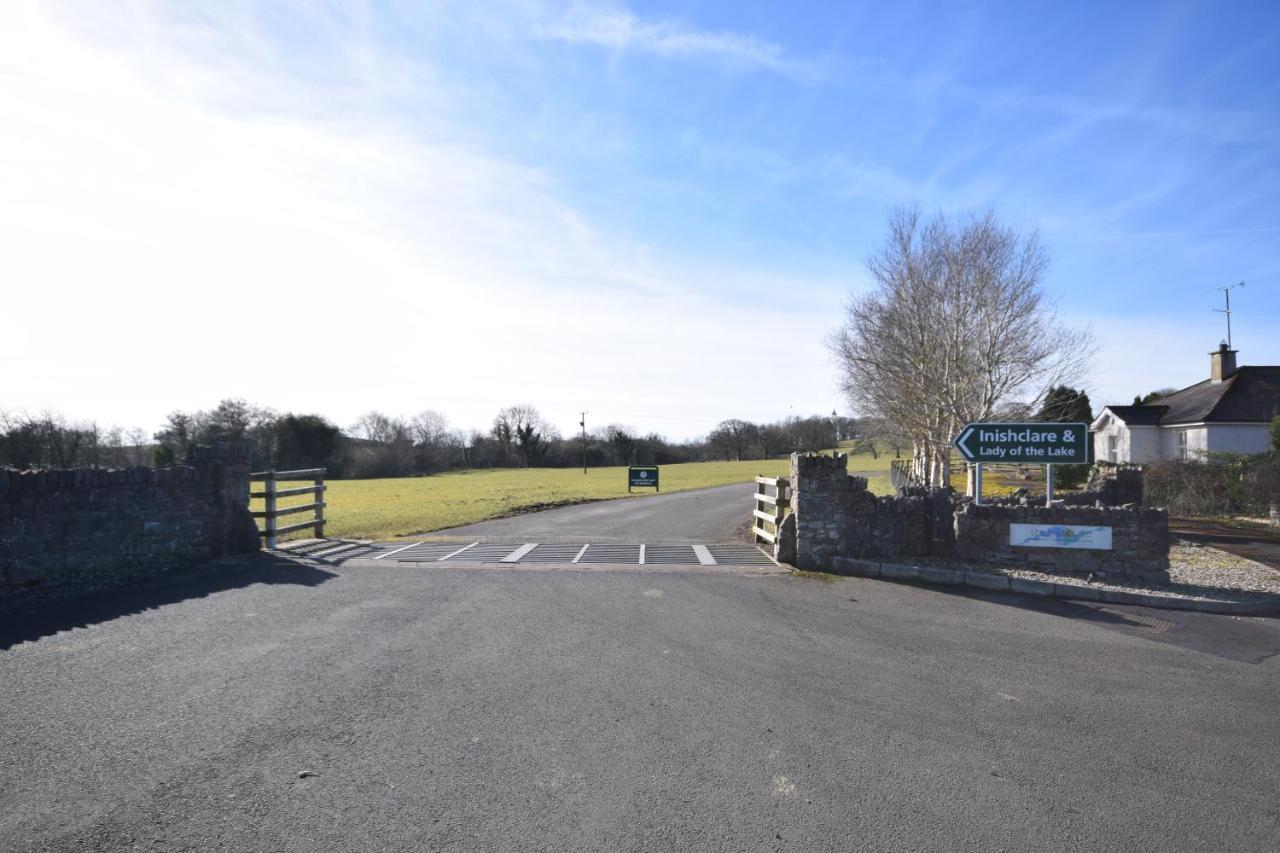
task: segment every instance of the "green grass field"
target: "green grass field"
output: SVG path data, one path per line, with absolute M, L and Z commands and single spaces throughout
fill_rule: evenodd
M 422 477 L 363 480 L 336 480 L 327 482 L 326 536 L 377 539 L 419 535 L 442 529 L 523 512 L 593 500 L 628 497 L 625 467 L 591 469 L 585 476 L 580 469 L 552 468 L 473 470 Z M 663 493 L 752 481 L 755 476 L 787 476 L 790 461 L 783 458 L 737 462 L 705 462 L 661 466 L 661 486 Z M 890 489 L 887 471 L 891 454 L 872 459 L 870 454 L 850 457 L 850 471 L 876 472 L 868 479 L 871 490 L 884 494 Z M 280 500 L 280 506 L 310 502 L 308 497 Z M 630 497 L 641 500 L 653 491 L 637 489 Z M 280 524 L 303 520 L 301 516 L 285 516 Z M 252 509 L 262 509 L 261 501 L 255 501 Z M 744 519 L 750 509 L 744 502 Z

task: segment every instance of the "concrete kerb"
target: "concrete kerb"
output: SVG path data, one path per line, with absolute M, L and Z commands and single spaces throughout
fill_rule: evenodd
M 830 561 L 832 572 L 842 575 L 885 580 L 922 582 L 936 585 L 963 586 L 987 590 L 1006 591 L 1054 598 L 1192 611 L 1218 614 L 1260 616 L 1280 615 L 1280 601 L 1216 601 L 1150 593 L 1125 592 L 1071 584 L 1063 584 L 1012 577 L 1001 574 L 936 567 L 925 567 L 835 556 Z

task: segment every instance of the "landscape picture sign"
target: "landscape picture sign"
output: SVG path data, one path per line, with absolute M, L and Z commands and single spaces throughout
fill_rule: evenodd
M 629 491 L 635 487 L 653 487 L 656 491 L 659 486 L 659 469 L 655 466 L 642 467 L 638 466 L 628 467 Z
M 1059 525 L 1041 525 L 1012 523 L 1010 527 L 1010 545 L 1020 547 L 1035 547 L 1081 549 L 1112 550 L 1112 528 L 1107 526 Z
M 1074 464 L 1087 463 L 1089 434 L 1087 425 L 1083 423 L 973 423 L 965 426 L 953 443 L 967 461 L 1033 464 Z

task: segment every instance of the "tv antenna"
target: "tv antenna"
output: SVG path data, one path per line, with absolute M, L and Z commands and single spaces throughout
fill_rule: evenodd
M 1210 290 L 1222 291 L 1224 295 L 1225 305 L 1225 309 L 1213 309 L 1214 311 L 1225 314 L 1227 326 L 1227 343 L 1228 349 L 1232 349 L 1231 319 L 1230 292 L 1232 289 L 1245 287 L 1245 282 L 1241 281 L 1235 284 L 1212 288 Z

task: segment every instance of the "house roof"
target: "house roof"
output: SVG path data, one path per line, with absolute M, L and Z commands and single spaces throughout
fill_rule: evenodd
M 1133 425 L 1157 425 L 1161 417 L 1167 410 L 1165 406 L 1143 405 L 1132 405 L 1126 406 L 1113 405 L 1104 407 L 1126 424 Z
M 1280 366 L 1243 366 L 1222 382 L 1206 380 L 1140 406 L 1106 406 L 1116 417 L 1130 425 L 1170 425 L 1205 422 L 1267 422 L 1280 413 Z

